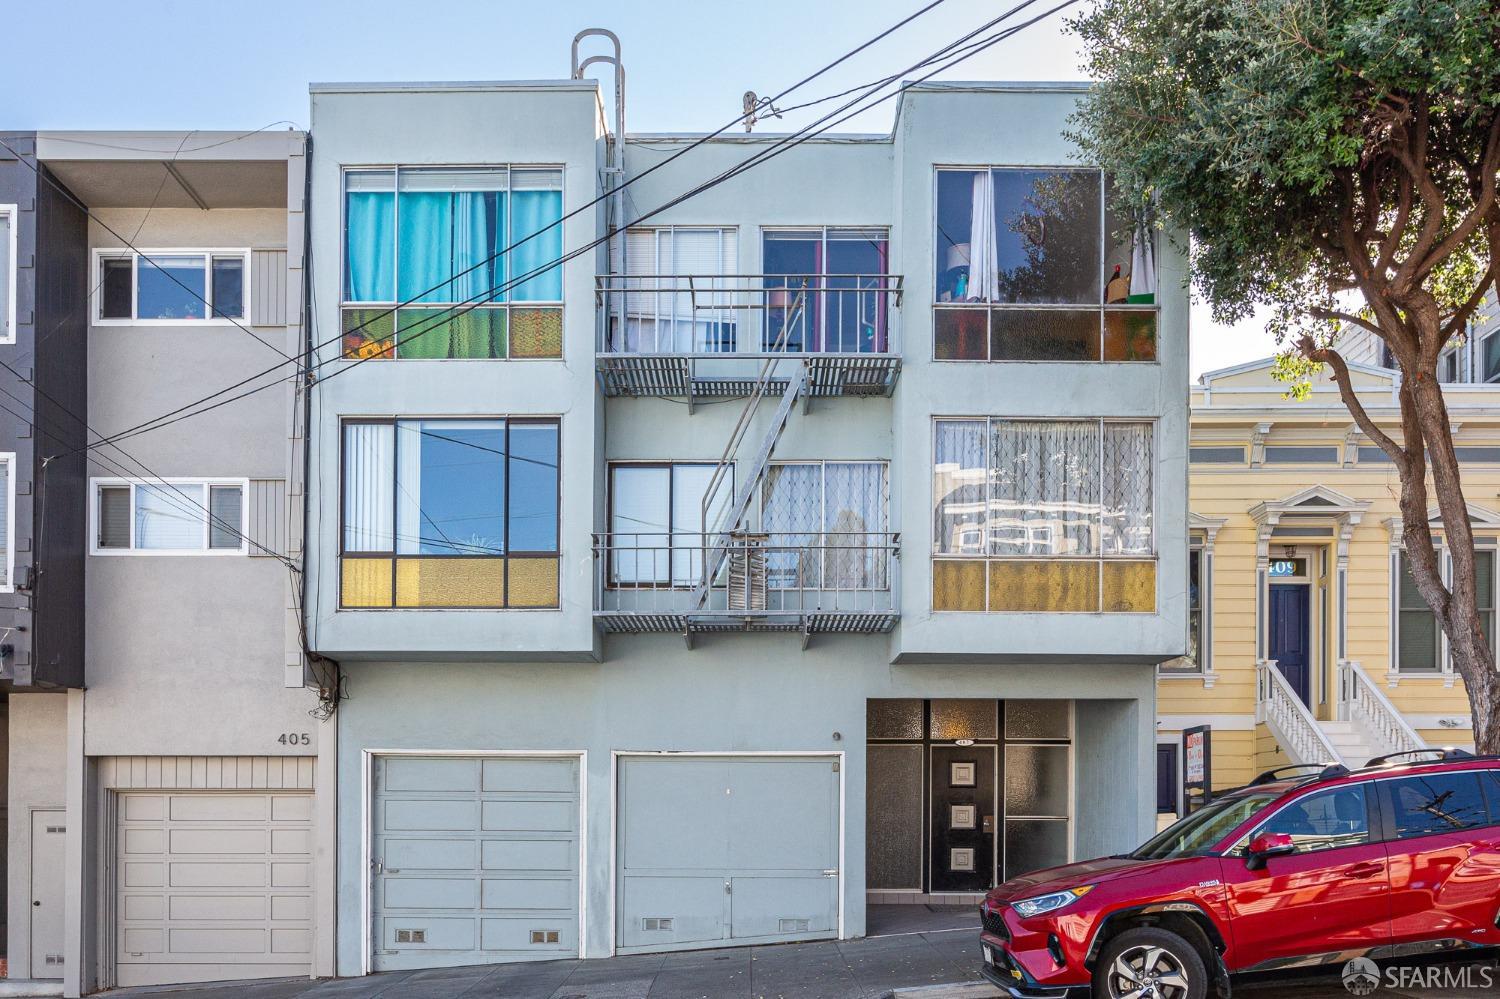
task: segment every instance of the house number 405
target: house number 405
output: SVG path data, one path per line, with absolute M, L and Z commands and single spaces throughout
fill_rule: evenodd
M 276 738 L 279 744 L 286 745 L 310 745 L 310 733 L 283 733 Z

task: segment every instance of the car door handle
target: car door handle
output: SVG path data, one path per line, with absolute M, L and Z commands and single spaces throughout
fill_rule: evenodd
M 1357 878 L 1367 878 L 1381 873 L 1384 869 L 1384 865 L 1379 863 L 1370 862 L 1356 865 L 1346 870 L 1347 876 Z

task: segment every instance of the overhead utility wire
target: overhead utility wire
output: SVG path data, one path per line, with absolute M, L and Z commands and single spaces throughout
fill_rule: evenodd
M 719 136 L 744 121 L 751 112 L 746 112 L 715 131 L 695 140 L 670 156 L 644 170 L 545 227 L 514 242 L 463 271 L 451 275 L 444 280 L 407 300 L 373 315 L 356 327 L 346 330 L 313 348 L 318 351 L 349 334 L 357 332 L 402 308 L 419 302 L 422 298 L 451 284 L 458 279 L 601 203 L 612 195 L 664 167 L 699 146 Z M 924 6 L 868 40 L 768 99 L 773 102 L 794 92 L 938 6 L 946 0 L 933 0 Z M 296 363 L 296 358 L 289 358 L 287 362 L 275 365 L 194 402 L 185 405 L 137 426 L 119 432 L 123 436 L 211 400 L 277 371 L 287 363 Z M 847 91 L 797 105 L 801 108 L 828 101 L 843 95 Z M 450 311 L 456 306 L 450 306 L 438 312 Z M 616 140 L 625 141 L 623 135 Z
M 1037 1 L 1026 0 L 1005 13 L 943 48 L 911 68 L 920 67 L 959 52 L 932 71 L 808 134 L 803 135 L 812 125 L 785 137 L 717 177 L 636 218 L 632 224 L 638 224 L 763 162 L 901 94 L 910 88 L 1078 2 L 1067 0 L 1030 19 L 968 45 L 962 44 Z M 469 300 L 437 311 L 454 315 L 426 318 L 413 327 L 427 326 L 399 340 L 409 342 L 496 298 L 512 287 L 559 267 L 564 263 L 605 243 L 610 237 L 605 235 L 565 255 L 480 293 Z M 95 444 L 109 443 L 163 428 L 184 419 L 210 411 L 274 386 L 276 382 L 267 383 L 192 412 L 184 412 L 272 372 L 272 368 L 209 396 Z M 349 360 L 340 356 L 319 361 L 308 369 L 309 374 L 331 363 L 348 361 L 344 367 L 323 378 L 331 378 L 377 356 Z M 816 125 L 864 100 L 868 93 L 815 121 Z M 903 74 L 897 73 L 873 84 L 867 89 L 872 93 Z M 325 341 L 314 349 L 326 347 L 342 339 L 342 333 Z

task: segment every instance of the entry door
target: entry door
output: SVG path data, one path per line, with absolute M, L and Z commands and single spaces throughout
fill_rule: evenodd
M 984 891 L 992 887 L 995 867 L 996 791 L 996 747 L 992 745 L 962 746 L 934 745 L 931 749 L 931 891 L 935 893 Z
M 63 880 L 65 825 L 64 810 L 49 810 L 32 811 L 30 897 L 31 903 L 30 938 L 31 977 L 38 979 L 62 978 L 63 968 Z
M 1156 809 L 1158 813 L 1176 813 L 1178 809 L 1178 792 L 1179 782 L 1177 745 L 1170 743 L 1158 743 L 1157 751 Z
M 1270 584 L 1270 657 L 1276 661 L 1279 669 L 1305 704 L 1310 704 L 1310 683 L 1309 586 L 1302 584 Z

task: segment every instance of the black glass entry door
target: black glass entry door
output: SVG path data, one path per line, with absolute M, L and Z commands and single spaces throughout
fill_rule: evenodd
M 930 750 L 930 795 L 931 807 L 930 892 L 961 892 L 984 891 L 993 886 L 995 866 L 995 834 L 997 826 L 997 750 L 995 745 L 931 745 Z

